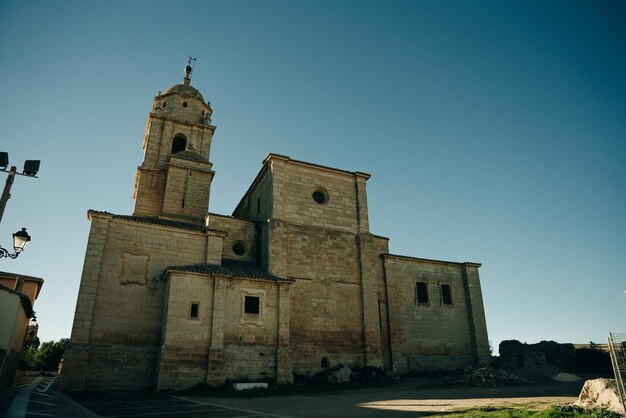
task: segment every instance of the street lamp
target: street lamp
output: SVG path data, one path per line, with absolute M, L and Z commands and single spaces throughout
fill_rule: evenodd
M 8 257 L 13 259 L 17 258 L 19 254 L 23 251 L 26 245 L 31 239 L 30 235 L 26 232 L 26 228 L 22 228 L 21 230 L 13 234 L 13 244 L 15 253 L 11 254 L 8 250 L 0 246 L 0 258 Z
M 7 202 L 10 197 L 10 191 L 16 174 L 28 177 L 36 177 L 40 164 L 40 160 L 25 160 L 24 167 L 22 173 L 17 173 L 17 169 L 13 165 L 7 172 L 6 168 L 9 163 L 8 152 L 0 152 L 0 171 L 8 173 L 8 175 L 2 195 L 0 199 L 0 221 L 1 221 Z

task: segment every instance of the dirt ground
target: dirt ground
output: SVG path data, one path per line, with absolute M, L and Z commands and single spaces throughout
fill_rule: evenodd
M 534 386 L 522 386 L 491 388 L 435 388 L 429 387 L 433 382 L 426 379 L 407 379 L 395 385 L 373 388 L 327 392 L 309 395 L 256 397 L 251 399 L 195 396 L 181 396 L 177 398 L 202 404 L 251 411 L 277 417 L 407 417 L 426 416 L 458 409 L 482 406 L 508 406 L 515 405 L 532 407 L 534 409 L 546 408 L 556 404 L 571 404 L 576 400 L 584 381 L 569 383 L 557 382 Z

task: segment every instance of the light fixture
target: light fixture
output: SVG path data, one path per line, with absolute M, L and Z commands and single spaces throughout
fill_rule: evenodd
M 5 170 L 9 163 L 8 153 L 6 152 L 0 152 L 0 170 Z
M 26 232 L 26 228 L 22 228 L 21 230 L 13 234 L 13 241 L 14 249 L 16 253 L 21 253 L 24 249 L 26 245 L 31 239 L 30 235 Z
M 39 169 L 40 164 L 40 160 L 26 160 L 24 164 L 23 174 L 30 176 L 35 176 L 37 173 Z
M 18 173 L 16 166 L 11 166 L 9 170 L 6 169 L 9 164 L 8 152 L 0 152 L 0 172 L 4 172 L 8 174 L 5 185 L 0 200 L 0 222 L 2 219 L 7 202 L 10 197 L 10 191 L 16 175 L 26 176 L 27 177 L 36 178 L 40 167 L 40 160 L 25 160 L 24 167 L 22 173 Z
M 26 228 L 22 228 L 21 230 L 13 234 L 13 239 L 14 253 L 12 254 L 7 250 L 0 246 L 0 258 L 8 257 L 14 259 L 23 251 L 26 245 L 31 239 L 30 235 L 26 232 Z

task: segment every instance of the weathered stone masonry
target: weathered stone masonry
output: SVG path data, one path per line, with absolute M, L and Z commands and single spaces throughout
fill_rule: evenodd
M 366 184 L 371 175 L 308 163 L 277 154 L 267 155 L 260 171 L 231 216 L 207 213 L 213 172 L 209 149 L 216 128 L 211 123 L 212 108 L 190 84 L 190 68 L 182 82 L 155 96 L 144 134 L 144 161 L 136 172 L 134 213 L 128 216 L 89 210 L 91 225 L 72 333 L 72 346 L 66 355 L 61 385 L 65 390 L 136 389 L 181 389 L 204 383 L 218 385 L 230 380 L 259 380 L 291 383 L 295 374 L 311 374 L 339 364 L 375 366 L 399 373 L 483 364 L 490 356 L 478 272 L 479 264 L 439 261 L 388 254 L 388 239 L 369 232 Z

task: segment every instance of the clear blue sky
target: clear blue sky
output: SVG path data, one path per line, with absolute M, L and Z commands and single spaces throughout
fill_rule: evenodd
M 372 174 L 368 187 L 371 232 L 391 238 L 390 252 L 426 258 L 479 262 L 489 336 L 495 348 L 503 338 L 525 341 L 604 342 L 608 331 L 626 332 L 626 3 L 622 1 L 194 1 L 0 1 L 0 146 L 20 168 L 24 159 L 42 159 L 39 179 L 17 178 L 0 229 L 0 244 L 11 247 L 10 234 L 25 225 L 34 239 L 18 260 L 0 259 L 0 270 L 44 277 L 45 284 L 36 305 L 42 340 L 69 338 L 90 224 L 85 214 L 89 208 L 130 215 L 136 166 L 142 162 L 142 134 L 154 94 L 181 81 L 188 54 L 198 58 L 192 82 L 214 106 L 213 123 L 217 126 L 211 157 L 216 173 L 211 192 L 210 211 L 229 215 L 271 151 L 298 159 Z

